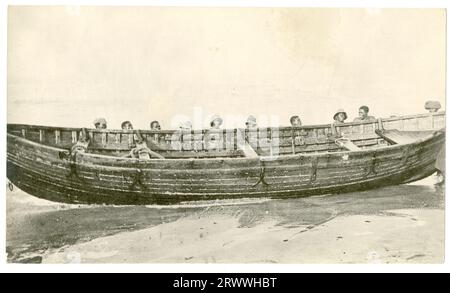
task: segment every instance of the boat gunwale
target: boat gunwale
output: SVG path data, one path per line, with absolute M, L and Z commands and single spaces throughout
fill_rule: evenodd
M 317 157 L 317 158 L 334 156 L 332 157 L 343 156 L 350 154 L 357 155 L 362 155 L 372 153 L 379 153 L 388 150 L 393 150 L 400 149 L 406 146 L 415 146 L 431 140 L 437 136 L 443 136 L 445 132 L 444 128 L 437 130 L 428 130 L 429 134 L 423 137 L 409 143 L 405 143 L 381 146 L 376 148 L 370 148 L 353 151 L 348 150 L 332 152 L 326 151 L 319 153 L 308 153 L 286 154 L 275 156 L 241 157 L 224 157 L 190 158 L 178 158 L 156 159 L 151 159 L 151 161 L 140 160 L 135 158 L 131 158 L 117 157 L 103 154 L 85 153 L 81 153 L 83 157 L 90 158 L 104 159 L 109 161 L 114 160 L 120 160 L 126 162 L 141 163 L 139 164 L 151 162 L 153 163 L 164 162 L 184 162 L 184 163 L 196 161 L 219 162 L 227 162 L 231 161 L 238 162 L 245 162 L 258 161 L 265 162 L 290 160 L 292 159 Z M 46 149 L 57 152 L 70 152 L 67 149 L 50 146 L 36 142 L 27 139 L 13 134 L 7 133 L 7 135 L 21 142 L 44 149 Z M 97 165 L 101 165 L 98 162 Z
M 272 130 L 276 129 L 281 130 L 289 130 L 300 131 L 303 129 L 320 129 L 325 128 L 355 126 L 373 124 L 377 124 L 379 119 L 382 122 L 388 122 L 405 120 L 435 116 L 445 116 L 445 111 L 441 111 L 434 113 L 428 113 L 407 115 L 384 118 L 380 118 L 374 121 L 348 122 L 341 124 L 327 123 L 329 124 L 323 124 L 303 125 L 298 127 L 288 126 L 275 126 L 261 127 L 253 129 L 239 128 L 227 128 L 215 130 L 216 129 L 194 129 L 187 131 L 176 129 L 159 130 L 137 129 L 132 130 L 112 129 L 101 129 L 81 127 L 63 127 L 53 126 L 9 123 L 7 124 L 13 127 L 21 127 L 27 129 L 33 128 L 53 130 L 78 131 L 85 129 L 89 132 L 101 134 L 103 133 L 114 134 L 136 134 L 138 131 L 142 134 L 146 134 L 151 135 L 158 134 L 162 135 L 179 133 L 184 134 L 200 134 L 206 132 L 231 133 L 237 130 L 244 132 L 258 132 L 266 130 Z

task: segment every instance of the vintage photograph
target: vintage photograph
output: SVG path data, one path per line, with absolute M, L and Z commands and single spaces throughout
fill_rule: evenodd
M 10 6 L 7 12 L 7 128 L 6 252 L 8 263 L 209 264 L 443 264 L 445 259 L 445 118 L 446 96 L 446 8 L 306 8 L 111 6 Z

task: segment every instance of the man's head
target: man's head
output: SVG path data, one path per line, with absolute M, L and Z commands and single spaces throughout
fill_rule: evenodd
M 129 130 L 133 129 L 133 127 L 130 121 L 124 121 L 123 123 L 122 121 L 121 128 L 124 130 Z
M 347 119 L 347 115 L 346 113 L 343 109 L 339 109 L 339 111 L 338 109 L 333 117 L 333 118 L 336 122 L 345 123 L 343 122 Z
M 426 109 L 431 113 L 438 112 L 438 111 L 441 107 L 441 105 L 439 101 L 427 101 L 425 104 L 425 109 Z
M 255 128 L 257 127 L 257 123 L 256 118 L 252 115 L 250 115 L 247 119 L 246 124 L 247 128 Z
M 94 120 L 94 125 L 96 129 L 105 129 L 107 128 L 107 124 L 106 119 L 102 118 L 98 118 Z
M 158 121 L 152 121 L 150 124 L 151 131 L 152 130 L 161 130 L 161 127 Z
M 301 121 L 299 117 L 300 116 L 294 115 L 296 116 L 292 116 L 290 119 L 290 122 L 293 127 L 296 127 L 301 126 Z
M 366 119 L 368 115 L 369 109 L 367 106 L 361 106 L 359 109 L 359 115 L 360 119 L 364 120 L 365 119 Z
M 211 128 L 216 128 L 216 129 L 220 128 L 220 127 L 223 123 L 223 119 L 219 116 L 218 115 L 214 115 L 211 119 L 210 124 Z

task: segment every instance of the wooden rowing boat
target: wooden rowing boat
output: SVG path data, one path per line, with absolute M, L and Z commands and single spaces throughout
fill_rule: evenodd
M 445 139 L 445 112 L 432 113 L 379 119 L 375 122 L 294 127 L 263 128 L 252 130 L 237 129 L 213 131 L 207 130 L 179 131 L 144 131 L 104 130 L 8 124 L 7 131 L 7 176 L 12 183 L 29 194 L 53 201 L 70 203 L 133 204 L 164 204 L 184 201 L 232 198 L 267 197 L 287 197 L 348 192 L 410 182 L 426 177 L 435 172 L 436 156 L 443 147 Z M 156 152 L 166 159 L 149 159 Z

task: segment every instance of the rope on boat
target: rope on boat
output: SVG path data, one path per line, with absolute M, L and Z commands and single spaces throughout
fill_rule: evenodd
M 83 178 L 79 176 L 77 169 L 77 159 L 78 151 L 74 151 L 76 152 L 70 154 L 70 162 L 69 160 L 70 171 L 67 177 L 71 178 L 75 178 L 81 181 L 85 181 L 84 180 Z
M 260 183 L 262 183 L 264 187 L 270 185 L 266 182 L 265 177 L 265 161 L 264 161 L 260 159 L 259 161 L 260 165 L 260 171 L 259 180 L 251 187 L 255 187 Z
M 403 151 L 402 154 L 402 159 L 401 164 L 404 165 L 408 165 L 408 159 L 410 152 L 410 146 L 406 146 Z
M 14 186 L 9 180 L 8 183 L 8 187 L 10 191 L 13 191 L 14 190 Z
M 313 157 L 311 163 L 311 170 L 309 184 L 312 185 L 316 181 L 317 177 L 318 159 L 317 157 Z
M 66 176 L 71 178 L 75 178 L 81 181 L 84 181 L 82 177 L 79 176 L 77 169 L 77 156 L 79 153 L 83 153 L 87 152 L 87 149 L 90 141 L 86 134 L 86 128 L 85 130 L 83 127 L 81 136 L 79 140 L 73 145 L 68 153 L 64 152 L 60 152 L 59 156 L 60 156 L 61 159 L 69 159 L 70 173 Z
M 364 178 L 365 178 L 372 174 L 376 174 L 375 168 L 377 159 L 376 157 L 376 153 L 374 153 L 373 152 L 372 157 L 368 164 L 366 168 L 366 173 L 364 174 Z
M 138 169 L 136 169 L 136 173 L 133 179 L 133 181 L 129 187 L 130 190 L 134 190 L 137 184 L 138 185 L 143 189 L 146 189 L 146 186 L 143 184 L 142 179 L 142 170 Z

